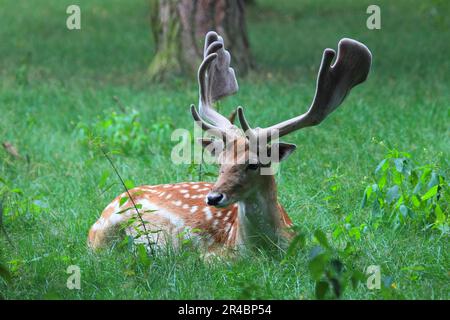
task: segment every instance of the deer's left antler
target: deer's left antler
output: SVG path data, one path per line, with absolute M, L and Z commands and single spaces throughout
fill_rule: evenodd
M 336 61 L 332 66 L 331 63 L 336 53 L 331 49 L 325 49 L 323 55 L 321 64 L 318 75 L 315 97 L 312 104 L 307 112 L 301 115 L 277 124 L 267 128 L 255 130 L 251 128 L 245 117 L 242 107 L 238 107 L 238 117 L 242 127 L 248 136 L 255 138 L 255 137 L 265 135 L 269 140 L 272 133 L 277 129 L 279 138 L 280 137 L 305 127 L 317 125 L 321 122 L 340 105 L 353 87 L 365 81 L 368 75 L 371 65 L 372 58 L 371 53 L 367 47 L 361 43 L 351 39 L 343 38 L 338 45 L 338 53 Z

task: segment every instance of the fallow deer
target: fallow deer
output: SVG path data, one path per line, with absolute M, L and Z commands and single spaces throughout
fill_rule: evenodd
M 94 249 L 105 245 L 118 231 L 123 224 L 127 234 L 135 237 L 135 241 L 161 247 L 170 244 L 177 248 L 182 237 L 190 237 L 207 252 L 220 254 L 230 249 L 239 251 L 244 248 L 253 247 L 259 248 L 271 243 L 281 247 L 288 242 L 292 235 L 290 228 L 293 223 L 277 199 L 276 181 L 271 170 L 273 163 L 286 159 L 297 147 L 292 144 L 270 141 L 273 136 L 281 137 L 302 128 L 317 125 L 339 106 L 352 88 L 366 80 L 371 66 L 371 53 L 365 45 L 350 39 L 343 39 L 339 42 L 336 61 L 331 65 L 336 53 L 331 49 L 324 50 L 316 84 L 316 91 L 312 104 L 306 113 L 267 128 L 252 129 L 245 117 L 242 107 L 237 107 L 237 114 L 242 130 L 237 127 L 213 108 L 213 103 L 224 97 L 235 93 L 238 89 L 234 71 L 230 66 L 230 55 L 224 48 L 223 38 L 214 32 L 209 32 L 205 37 L 204 58 L 198 70 L 199 94 L 199 112 L 191 104 L 191 112 L 195 122 L 218 139 L 201 138 L 201 144 L 217 158 L 220 165 L 219 177 L 215 183 L 201 182 L 185 182 L 170 184 L 140 186 L 129 191 L 132 198 L 120 205 L 121 199 L 127 197 L 127 193 L 120 195 L 105 208 L 98 221 L 90 228 L 87 243 Z M 136 214 L 132 200 L 138 205 L 142 218 L 146 223 L 146 235 L 140 235 L 138 231 L 144 227 L 138 220 L 132 224 L 125 224 Z M 265 162 L 261 161 L 261 154 L 271 155 L 277 151 L 278 156 Z

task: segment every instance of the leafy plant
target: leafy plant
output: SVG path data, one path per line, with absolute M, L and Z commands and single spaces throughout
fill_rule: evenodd
M 99 139 L 113 149 L 118 150 L 127 155 L 136 154 L 144 154 L 150 151 L 150 147 L 154 141 L 160 142 L 165 140 L 170 136 L 170 132 L 173 128 L 172 122 L 167 118 L 162 118 L 148 126 L 143 125 L 139 120 L 140 116 L 139 112 L 134 109 L 129 112 L 124 112 L 120 113 L 112 112 L 108 114 L 102 119 L 98 119 L 91 123 L 79 122 L 77 126 L 77 134 L 79 139 L 85 143 L 89 144 Z
M 448 213 L 450 200 L 449 189 L 449 183 L 437 166 L 430 164 L 420 166 L 414 163 L 410 154 L 393 149 L 388 151 L 387 155 L 378 165 L 375 171 L 373 183 L 366 187 L 362 201 L 362 208 L 371 206 L 372 214 L 377 220 L 376 226 L 382 222 L 387 222 L 397 228 L 403 225 L 410 224 L 441 230 L 442 234 L 449 234 L 449 217 Z
M 353 266 L 351 257 L 353 256 L 354 250 L 352 245 L 349 242 L 344 249 L 337 249 L 330 244 L 324 232 L 319 229 L 316 229 L 310 240 L 313 245 L 309 251 L 308 268 L 311 276 L 315 283 L 315 295 L 317 299 L 334 299 L 342 297 L 344 291 L 350 282 L 355 289 L 360 282 L 365 280 L 365 275 Z M 284 262 L 296 251 L 301 248 L 306 246 L 308 238 L 300 229 L 295 227 L 296 235 L 291 242 L 285 257 Z
M 321 230 L 317 229 L 314 234 L 314 238 L 319 243 L 310 250 L 308 266 L 311 275 L 315 282 L 315 294 L 317 299 L 340 298 L 350 282 L 355 289 L 359 283 L 365 279 L 364 274 L 353 266 L 350 259 L 346 259 L 353 253 L 353 250 L 349 250 L 350 245 L 349 242 L 344 250 L 340 250 L 330 245 L 325 234 Z
M 356 226 L 353 220 L 353 214 L 350 214 L 343 217 L 342 218 L 339 223 L 336 224 L 332 235 L 334 239 L 338 239 L 345 235 L 347 239 L 351 239 L 357 241 L 361 239 L 362 234 L 367 231 L 367 224 L 363 223 Z
M 25 217 L 28 219 L 25 221 L 32 221 L 36 218 L 39 217 L 48 206 L 46 202 L 38 197 L 34 197 L 30 196 L 24 194 L 23 190 L 19 188 L 11 186 L 11 184 L 4 179 L 0 177 L 0 199 L 3 199 L 2 216 L 2 223 L 4 218 L 10 221 L 13 221 L 20 217 Z

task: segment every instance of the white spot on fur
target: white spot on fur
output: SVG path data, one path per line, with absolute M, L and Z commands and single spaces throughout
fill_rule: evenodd
M 162 217 L 168 220 L 169 220 L 170 223 L 176 227 L 181 227 L 185 225 L 184 220 L 174 213 L 159 207 L 155 205 L 149 201 L 145 199 L 142 200 L 138 202 L 142 205 L 142 211 L 152 210 L 154 214 Z M 181 201 L 175 201 L 179 202 L 179 205 L 181 205 Z
M 171 198 L 172 196 L 172 194 L 168 194 L 165 199 L 167 199 L 167 200 Z
M 98 221 L 92 226 L 92 230 L 95 231 L 103 229 L 105 225 L 106 219 L 105 221 L 104 217 L 100 217 Z
M 177 227 L 181 227 L 185 225 L 184 220 L 178 216 L 168 211 L 164 210 L 158 210 L 157 213 L 170 221 L 170 223 Z
M 188 193 L 188 190 L 184 189 L 183 189 L 178 192 L 182 193 Z
M 179 200 L 175 201 L 172 201 L 173 204 L 177 206 L 181 206 L 182 204 L 183 203 Z
M 190 198 L 190 195 L 189 194 L 185 194 L 184 197 L 185 198 Z
M 200 186 L 196 184 L 192 186 L 192 189 L 198 189 L 199 187 Z
M 124 218 L 122 214 L 117 214 L 115 213 L 111 215 L 108 220 L 109 220 L 109 222 L 113 225 L 115 225 L 123 221 L 124 219 Z
M 212 218 L 212 214 L 211 210 L 207 207 L 206 207 L 202 210 L 205 214 L 205 216 L 207 220 L 211 220 Z
M 189 207 L 189 205 L 185 204 L 181 207 L 184 209 L 188 209 Z
M 198 207 L 199 206 L 192 206 L 190 211 L 191 213 L 195 213 L 197 211 Z

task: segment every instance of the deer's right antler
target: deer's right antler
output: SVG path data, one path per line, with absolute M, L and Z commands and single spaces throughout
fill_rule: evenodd
M 215 32 L 208 32 L 205 38 L 204 54 L 204 58 L 198 70 L 199 94 L 199 114 L 192 104 L 191 110 L 194 120 L 199 123 L 204 130 L 209 130 L 210 133 L 224 136 L 234 131 L 235 127 L 228 119 L 219 113 L 212 107 L 213 103 L 226 96 L 234 94 L 238 90 L 238 86 L 234 71 L 230 66 L 230 53 L 224 49 L 224 43 L 222 38 Z

